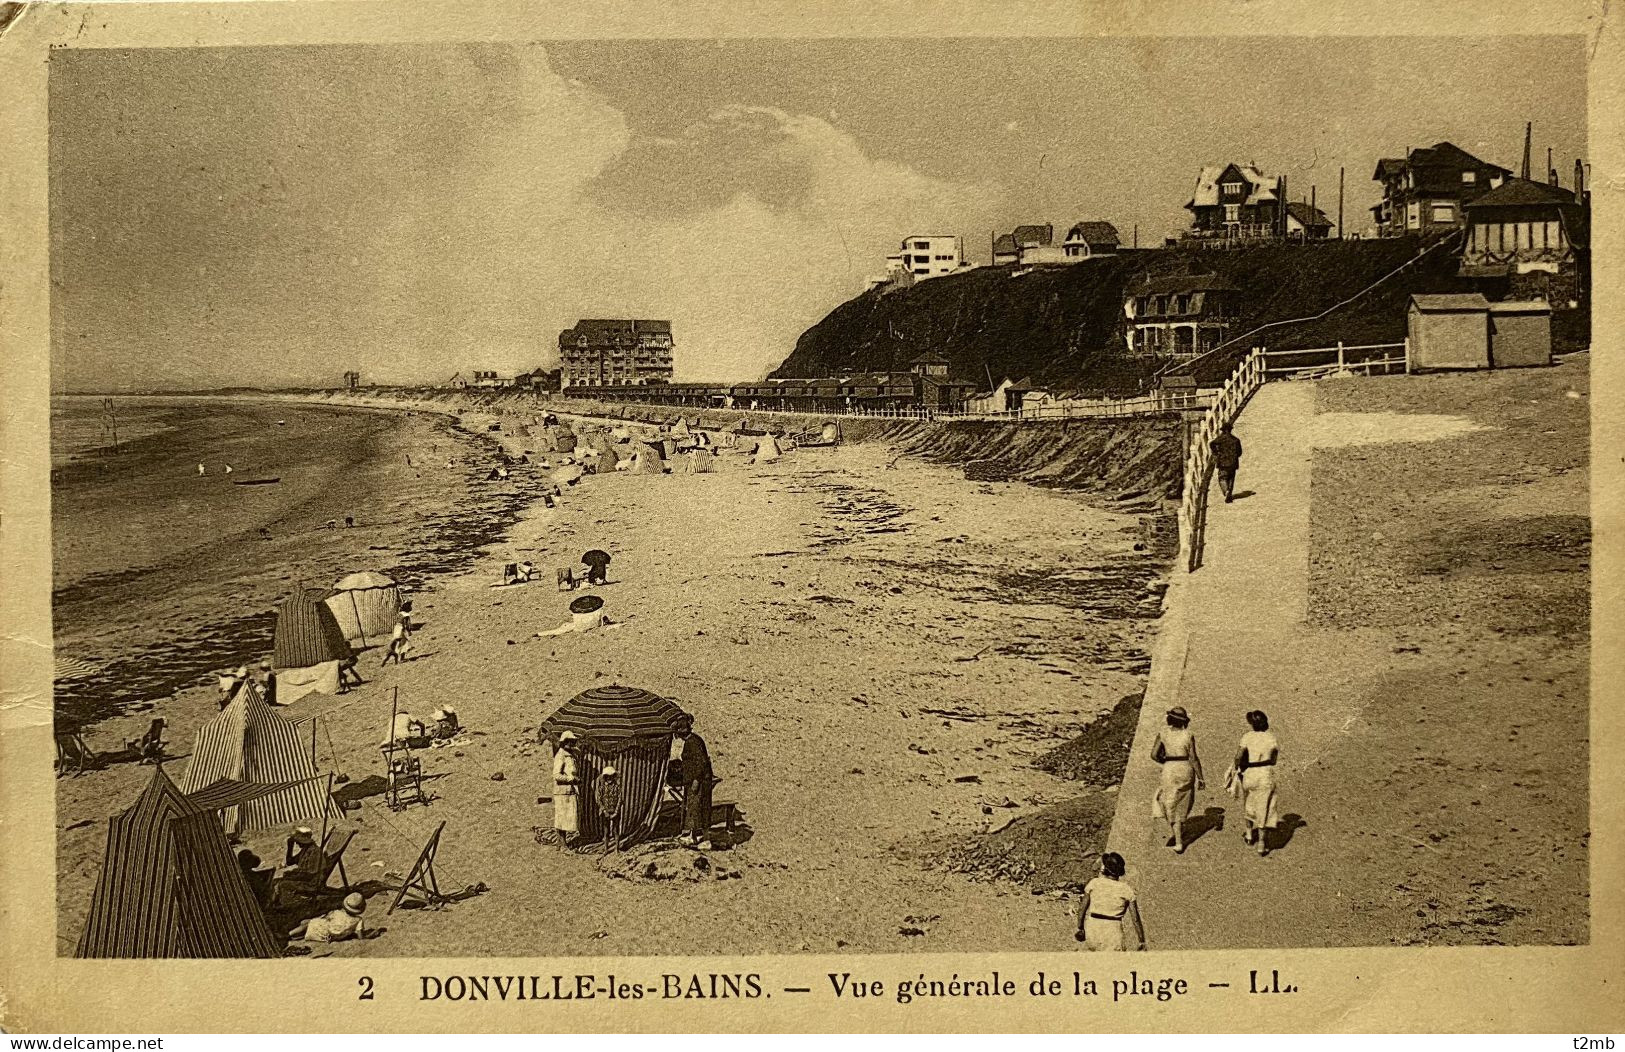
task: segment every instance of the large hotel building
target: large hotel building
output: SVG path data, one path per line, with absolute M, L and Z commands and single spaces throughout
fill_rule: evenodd
M 671 322 L 662 320 L 591 319 L 579 321 L 574 327 L 560 333 L 561 387 L 588 386 L 650 385 L 671 383 L 673 375 L 673 343 Z

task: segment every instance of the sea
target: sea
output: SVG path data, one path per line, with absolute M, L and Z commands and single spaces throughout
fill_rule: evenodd
M 381 570 L 413 590 L 468 565 L 482 548 L 499 540 L 530 499 L 513 485 L 486 480 L 497 454 L 494 444 L 445 416 L 236 399 L 60 397 L 51 402 L 52 588 L 57 720 L 81 726 L 112 715 L 146 709 L 181 689 L 209 681 L 220 670 L 252 663 L 271 651 L 276 604 L 301 588 L 326 587 L 355 570 Z

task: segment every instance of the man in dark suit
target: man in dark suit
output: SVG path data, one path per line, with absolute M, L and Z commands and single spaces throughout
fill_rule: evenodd
M 1242 443 L 1233 435 L 1231 424 L 1226 424 L 1221 427 L 1221 433 L 1211 441 L 1210 448 L 1225 502 L 1230 503 L 1233 498 L 1234 483 L 1242 453 Z
M 684 821 L 685 835 L 693 845 L 704 847 L 708 846 L 714 773 L 706 744 L 703 739 L 692 731 L 692 719 L 685 717 L 675 730 L 675 737 L 681 743 L 680 776 L 684 791 L 685 810 Z

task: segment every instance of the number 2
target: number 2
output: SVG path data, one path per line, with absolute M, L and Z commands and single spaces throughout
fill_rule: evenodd
M 361 976 L 358 980 L 358 985 L 362 987 L 362 992 L 358 995 L 358 1000 L 370 1000 L 374 999 L 373 987 L 374 982 L 371 976 Z

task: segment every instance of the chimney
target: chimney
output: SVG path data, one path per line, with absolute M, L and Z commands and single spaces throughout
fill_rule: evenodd
M 1526 122 L 1526 135 L 1523 154 L 1521 174 L 1522 179 L 1529 180 L 1531 175 L 1532 122 Z
M 1581 161 L 1577 157 L 1574 167 L 1574 190 L 1576 201 L 1583 200 L 1585 188 L 1585 179 L 1583 166 Z
M 1558 173 L 1553 165 L 1553 152 L 1551 147 L 1548 147 L 1547 168 L 1548 166 L 1548 185 L 1555 187 L 1559 185 Z

